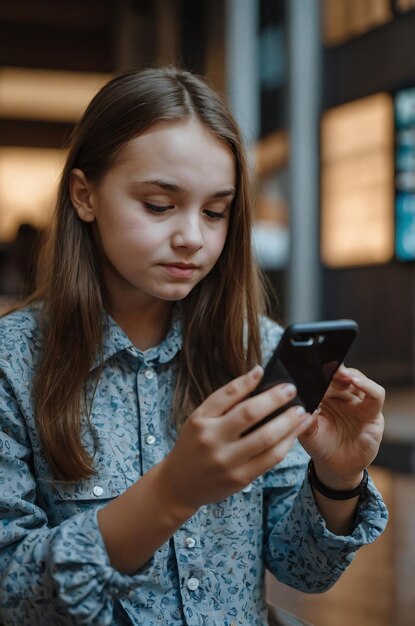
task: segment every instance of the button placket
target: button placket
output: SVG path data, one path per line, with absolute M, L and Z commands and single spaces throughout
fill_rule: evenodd
M 160 430 L 160 417 L 159 413 L 160 409 L 158 399 L 158 377 L 156 372 L 148 362 L 143 361 L 137 373 L 137 380 L 138 386 L 141 432 L 142 471 L 145 472 L 150 470 L 154 465 L 162 460 L 163 456 L 163 442 L 157 434 Z

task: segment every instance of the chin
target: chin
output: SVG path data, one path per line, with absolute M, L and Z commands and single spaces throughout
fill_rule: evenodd
M 173 290 L 169 293 L 158 294 L 155 296 L 162 300 L 174 302 L 180 301 L 184 299 L 189 295 L 192 290 L 194 286 L 191 288 L 181 289 L 177 289 Z

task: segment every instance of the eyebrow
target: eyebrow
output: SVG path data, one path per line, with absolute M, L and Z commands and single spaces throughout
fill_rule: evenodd
M 174 193 L 178 193 L 186 191 L 180 186 L 161 179 L 153 179 L 151 180 L 137 181 L 138 183 L 143 184 L 149 185 L 156 186 L 162 189 Z M 218 191 L 211 195 L 212 198 L 224 198 L 233 197 L 236 193 L 234 188 L 230 186 L 230 188 Z

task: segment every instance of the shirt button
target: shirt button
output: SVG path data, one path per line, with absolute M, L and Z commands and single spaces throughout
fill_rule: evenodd
M 187 581 L 187 586 L 189 590 L 194 591 L 198 589 L 200 583 L 198 579 L 193 577 Z
M 150 380 L 154 377 L 154 372 L 150 370 L 146 370 L 144 374 L 147 379 Z
M 186 537 L 184 541 L 185 546 L 188 548 L 193 548 L 196 544 L 196 540 L 192 537 Z
M 102 495 L 104 491 L 102 486 L 97 485 L 93 487 L 93 491 L 94 495 L 99 497 L 100 496 Z
M 156 439 L 157 438 L 153 435 L 148 435 L 146 439 L 147 443 L 147 444 L 152 445 L 155 443 Z
M 248 493 L 251 492 L 252 488 L 253 488 L 252 484 L 250 484 L 248 485 L 242 489 L 243 494 L 244 493 Z

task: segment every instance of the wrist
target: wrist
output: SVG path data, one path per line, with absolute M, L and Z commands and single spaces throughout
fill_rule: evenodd
M 313 459 L 311 459 L 308 466 L 308 479 L 314 490 L 331 500 L 351 500 L 359 497 L 366 490 L 368 479 L 368 473 L 366 469 L 361 473 L 361 476 L 359 482 L 354 480 L 347 483 L 344 481 L 336 481 L 337 488 L 330 486 L 334 483 L 328 484 L 322 481 L 316 471 Z
M 182 499 L 178 493 L 177 487 L 174 483 L 174 479 L 166 466 L 165 459 L 152 469 L 156 471 L 156 483 L 155 487 L 159 498 L 162 501 L 165 514 L 177 522 L 182 523 L 194 515 L 197 511 L 199 507 Z
M 352 490 L 359 486 L 364 476 L 364 471 L 362 470 L 359 472 L 347 475 L 347 476 L 336 474 L 327 470 L 323 465 L 313 459 L 312 460 L 312 465 L 313 463 L 315 473 L 320 481 L 330 489 L 342 491 L 345 490 Z

